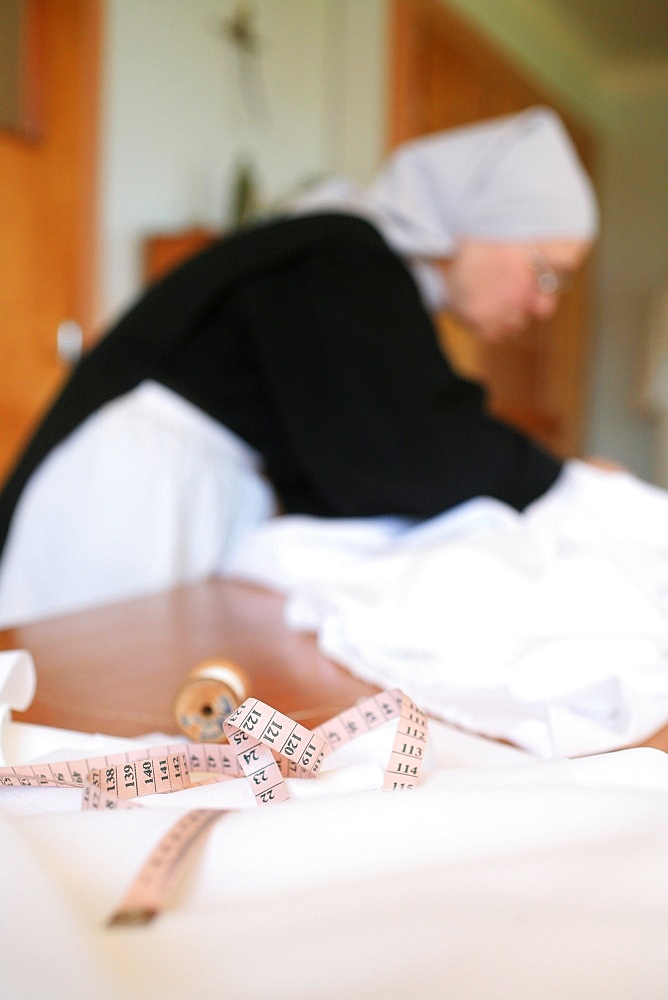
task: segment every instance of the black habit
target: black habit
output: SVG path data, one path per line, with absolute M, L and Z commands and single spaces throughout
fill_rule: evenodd
M 496 497 L 520 510 L 544 492 L 558 476 L 560 463 L 523 435 L 486 415 L 482 388 L 455 375 L 438 347 L 435 330 L 408 269 L 368 222 L 344 215 L 327 214 L 270 221 L 224 238 L 153 286 L 104 338 L 84 356 L 42 422 L 0 495 L 0 547 L 4 544 L 12 514 L 28 478 L 54 446 L 104 404 L 150 378 L 164 384 L 228 427 L 260 452 L 284 511 L 328 517 L 355 517 L 390 513 L 424 520 L 478 494 Z

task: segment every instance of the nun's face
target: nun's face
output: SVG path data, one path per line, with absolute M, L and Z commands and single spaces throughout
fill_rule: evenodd
M 500 341 L 521 333 L 533 319 L 548 320 L 554 313 L 569 279 L 581 264 L 591 244 L 581 240 L 536 241 L 523 243 L 484 242 L 475 240 L 463 240 L 454 258 L 441 264 L 448 288 L 449 309 L 481 339 L 490 342 Z

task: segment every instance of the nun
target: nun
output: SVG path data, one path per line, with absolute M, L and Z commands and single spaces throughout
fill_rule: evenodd
M 365 190 L 334 180 L 305 193 L 281 215 L 226 236 L 152 287 L 82 359 L 25 450 L 0 495 L 0 624 L 7 625 L 145 593 L 224 571 L 237 542 L 257 523 L 282 512 L 329 518 L 365 518 L 388 514 L 419 522 L 482 494 L 521 509 L 547 491 L 560 474 L 561 462 L 527 437 L 487 415 L 483 388 L 456 375 L 438 345 L 433 315 L 446 306 L 479 337 L 491 341 L 515 335 L 534 319 L 551 317 L 568 280 L 584 259 L 597 232 L 595 193 L 562 122 L 550 108 L 535 108 L 423 138 L 399 147 Z

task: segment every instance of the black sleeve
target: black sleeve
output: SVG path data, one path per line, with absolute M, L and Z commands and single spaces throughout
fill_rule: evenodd
M 238 306 L 248 336 L 252 337 L 276 420 L 273 446 L 264 449 L 267 466 L 287 510 L 327 516 L 363 516 L 390 513 L 425 519 L 477 495 L 489 495 L 521 509 L 551 486 L 561 469 L 560 463 L 519 432 L 486 416 L 482 388 L 455 375 L 442 355 L 431 320 L 423 308 L 414 282 L 402 263 L 380 241 L 375 249 L 365 245 L 330 246 L 261 277 L 239 293 Z

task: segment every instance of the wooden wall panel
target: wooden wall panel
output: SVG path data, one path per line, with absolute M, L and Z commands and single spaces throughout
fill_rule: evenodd
M 91 336 L 95 288 L 94 236 L 96 211 L 95 198 L 99 40 L 101 16 L 100 0 L 38 0 L 42 39 L 40 72 L 42 83 L 40 129 L 37 135 L 25 137 L 10 130 L 0 130 L 0 378 L 0 478 L 5 475 L 32 428 L 68 373 L 56 351 L 56 334 L 60 321 L 71 318 L 79 322 L 87 336 Z

